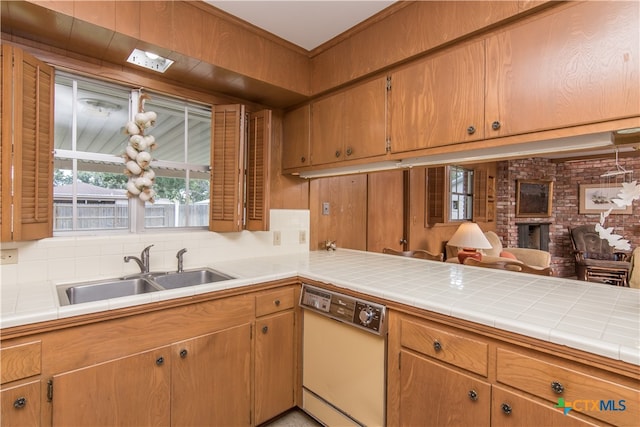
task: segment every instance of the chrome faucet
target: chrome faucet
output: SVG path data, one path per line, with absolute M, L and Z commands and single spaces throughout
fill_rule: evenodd
M 140 268 L 142 273 L 149 273 L 150 255 L 150 248 L 155 245 L 150 245 L 145 247 L 142 252 L 140 258 L 133 256 L 124 256 L 124 262 L 128 262 L 132 260 L 136 262 Z
M 182 249 L 178 251 L 176 256 L 178 260 L 177 272 L 179 273 L 183 272 L 183 256 L 186 251 L 187 253 L 187 249 L 185 248 Z

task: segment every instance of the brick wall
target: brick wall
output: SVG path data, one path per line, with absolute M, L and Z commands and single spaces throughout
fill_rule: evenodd
M 606 159 L 560 162 L 556 163 L 545 159 L 523 159 L 499 162 L 497 170 L 497 205 L 496 230 L 505 246 L 517 247 L 518 243 L 517 223 L 522 222 L 536 223 L 541 222 L 551 222 L 549 250 L 552 256 L 552 266 L 556 275 L 562 277 L 569 277 L 575 275 L 571 243 L 569 239 L 568 225 L 596 224 L 599 220 L 599 214 L 579 214 L 580 196 L 580 184 L 603 185 L 609 183 L 616 184 L 621 180 L 614 178 L 601 178 L 601 174 L 617 169 L 613 153 L 610 159 Z M 537 179 L 553 181 L 553 200 L 551 216 L 543 218 L 516 218 L 516 183 L 518 179 Z M 631 215 L 611 214 L 606 220 L 605 227 L 613 227 L 614 231 L 630 241 L 632 248 L 640 245 L 640 201 L 634 201 Z M 629 157 L 619 159 L 619 164 L 628 171 L 636 171 L 627 177 L 640 181 L 640 157 Z

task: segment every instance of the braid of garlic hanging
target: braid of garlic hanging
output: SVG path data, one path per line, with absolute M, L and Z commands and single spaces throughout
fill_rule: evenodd
M 130 135 L 128 144 L 123 155 L 126 167 L 124 173 L 129 176 L 129 180 L 127 184 L 127 193 L 128 197 L 139 197 L 142 201 L 154 203 L 154 197 L 156 193 L 153 189 L 153 185 L 155 178 L 155 173 L 150 167 L 150 163 L 152 159 L 150 152 L 156 148 L 155 138 L 151 135 L 144 135 L 145 130 L 155 125 L 157 115 L 154 111 L 144 112 L 144 101 L 151 98 L 146 94 L 142 94 L 139 98 L 139 103 L 138 112 L 135 114 L 134 121 L 130 121 L 126 124 L 125 133 Z

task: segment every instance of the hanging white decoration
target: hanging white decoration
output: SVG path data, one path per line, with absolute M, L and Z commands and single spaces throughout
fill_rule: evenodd
M 125 162 L 125 168 L 124 173 L 130 177 L 126 187 L 128 197 L 137 197 L 146 202 L 147 201 L 154 203 L 154 198 L 156 194 L 153 186 L 155 174 L 150 165 L 152 157 L 150 152 L 156 148 L 155 138 L 151 135 L 145 135 L 144 131 L 154 126 L 158 115 L 152 111 L 144 112 L 144 101 L 151 98 L 146 94 L 141 94 L 138 103 L 138 112 L 134 115 L 134 120 L 126 123 L 125 128 L 125 133 L 130 135 L 128 144 L 123 155 Z
M 595 229 L 601 238 L 608 241 L 609 244 L 615 249 L 623 251 L 627 251 L 631 250 L 630 242 L 622 236 L 614 233 L 612 227 L 605 228 L 604 225 L 606 219 L 612 211 L 612 207 L 606 211 L 600 214 L 600 223 L 595 225 Z M 617 195 L 617 197 L 611 200 L 619 207 L 623 208 L 632 205 L 634 200 L 640 200 L 640 185 L 635 180 L 631 182 L 622 182 L 622 188 Z

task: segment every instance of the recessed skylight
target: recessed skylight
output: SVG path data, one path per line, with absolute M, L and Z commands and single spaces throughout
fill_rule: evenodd
M 146 68 L 162 73 L 163 73 L 172 65 L 174 61 L 160 56 L 154 53 L 150 52 L 143 51 L 135 48 L 128 58 L 127 62 Z

